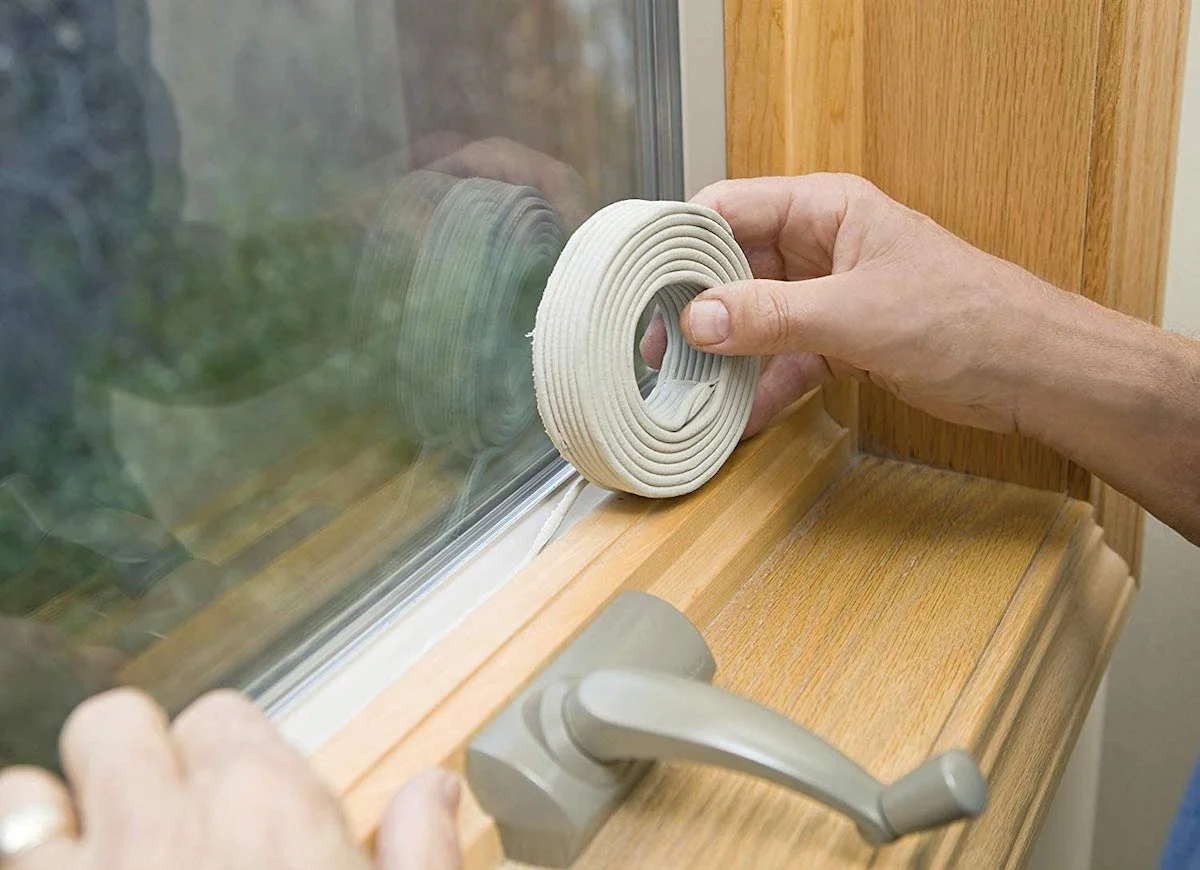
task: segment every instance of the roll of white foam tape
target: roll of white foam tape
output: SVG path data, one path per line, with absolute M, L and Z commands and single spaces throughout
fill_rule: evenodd
M 711 209 L 689 203 L 630 200 L 612 204 L 596 213 L 572 235 L 551 274 L 537 312 L 533 341 L 534 380 L 538 410 L 552 442 L 588 481 L 603 487 L 650 497 L 670 497 L 692 492 L 713 477 L 736 446 L 749 418 L 761 364 L 757 357 L 724 357 L 701 352 L 689 346 L 680 333 L 679 316 L 686 304 L 704 289 L 752 277 L 749 266 L 724 219 Z M 633 356 L 639 318 L 652 303 L 658 306 L 667 327 L 667 349 L 655 388 L 644 400 L 634 377 Z

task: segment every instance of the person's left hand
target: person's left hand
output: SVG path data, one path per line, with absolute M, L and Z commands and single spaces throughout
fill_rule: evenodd
M 244 697 L 225 690 L 202 697 L 171 723 L 162 709 L 137 689 L 119 689 L 91 698 L 76 709 L 62 730 L 60 745 L 66 783 L 39 767 L 12 767 L 0 773 L 0 866 L 5 870 L 136 870 L 159 868 L 178 870 L 368 870 L 373 862 L 354 842 L 334 798 L 313 776 L 303 758 L 279 736 L 264 715 Z M 378 832 L 377 870 L 458 870 L 460 858 L 455 822 L 460 786 L 452 775 L 434 770 L 410 782 L 394 799 Z

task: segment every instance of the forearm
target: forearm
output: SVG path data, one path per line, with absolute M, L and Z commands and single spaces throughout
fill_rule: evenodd
M 1017 420 L 1020 430 L 1057 449 L 1145 507 L 1151 513 L 1194 542 L 1200 544 L 1200 344 L 1095 304 L 1084 298 L 1043 286 L 1037 290 L 1042 323 L 1023 340 Z

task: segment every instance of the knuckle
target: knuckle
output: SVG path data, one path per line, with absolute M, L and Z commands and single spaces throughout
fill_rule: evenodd
M 826 176 L 839 190 L 846 210 L 876 207 L 888 199 L 879 188 L 867 179 L 861 176 L 849 173 L 837 173 Z
M 894 213 L 900 215 L 910 214 L 921 216 L 891 197 L 875 184 L 866 178 L 850 174 L 840 174 L 838 177 L 841 182 L 848 210 L 852 210 L 860 214 L 883 214 Z
M 281 759 L 265 754 L 242 754 L 223 766 L 220 776 L 223 801 L 229 805 L 253 808 L 258 812 L 265 812 L 296 829 L 312 830 L 329 823 L 338 824 L 342 821 L 338 805 L 330 793 L 302 767 L 286 763 Z
M 791 330 L 789 303 L 778 286 L 771 286 L 765 293 L 761 294 L 755 313 L 755 330 L 764 351 L 771 352 L 781 350 L 787 345 Z

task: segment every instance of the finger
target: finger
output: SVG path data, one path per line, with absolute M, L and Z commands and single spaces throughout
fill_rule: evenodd
M 250 755 L 281 764 L 284 770 L 303 770 L 307 778 L 307 766 L 297 751 L 286 743 L 264 713 L 245 696 L 230 690 L 218 690 L 204 695 L 181 713 L 174 722 L 173 731 L 184 766 L 189 773 L 219 765 L 233 759 Z
M 856 363 L 851 351 L 863 341 L 874 341 L 879 331 L 887 328 L 887 323 L 879 323 L 881 311 L 869 310 L 867 298 L 874 299 L 877 310 L 887 304 L 884 294 L 862 293 L 865 278 L 854 271 L 805 281 L 791 282 L 756 280 L 726 285 L 700 293 L 685 309 L 680 320 L 684 335 L 695 348 L 713 353 L 732 355 L 773 355 L 815 353 Z
M 302 755 L 281 736 L 263 712 L 245 696 L 227 689 L 205 694 L 177 717 L 174 724 L 175 738 L 188 775 L 188 786 L 203 806 L 213 807 L 217 837 L 233 852 L 277 858 L 278 866 L 361 867 L 364 857 L 353 844 L 336 799 L 315 776 Z M 303 861 L 292 861 L 284 856 L 296 854 L 305 856 Z
M 778 247 L 774 245 L 769 246 L 743 249 L 751 269 L 752 277 L 760 279 L 785 280 L 789 277 L 787 273 L 786 265 L 783 260 L 783 256 Z
M 140 832 L 161 830 L 156 821 L 172 806 L 180 783 L 180 767 L 170 736 L 168 719 L 161 707 L 140 690 L 123 688 L 96 695 L 79 705 L 68 718 L 60 735 L 60 752 L 67 777 L 74 792 L 82 835 L 88 837 L 97 832 L 106 837 L 132 836 L 130 829 Z
M 644 361 L 653 369 L 660 369 L 665 355 L 667 342 L 667 334 L 664 320 L 661 312 L 656 311 L 639 344 L 639 350 Z
M 457 777 L 440 770 L 433 770 L 418 776 L 403 787 L 392 800 L 382 822 L 377 839 L 377 870 L 460 870 L 461 860 L 456 818 L 461 792 L 461 784 Z
M 744 248 L 772 245 L 778 240 L 788 218 L 794 179 L 785 177 L 760 177 L 749 179 L 723 180 L 707 186 L 693 197 L 692 202 L 711 208 L 721 214 L 730 225 L 740 245 Z
M 823 357 L 812 353 L 772 357 L 765 364 L 759 379 L 753 406 L 743 437 L 748 438 L 756 434 L 766 426 L 786 407 L 812 390 L 835 379 L 833 373 Z
M 692 201 L 711 207 L 723 216 L 730 225 L 739 244 L 746 250 L 772 246 L 793 271 L 787 277 L 794 279 L 817 277 L 831 272 L 838 234 L 851 200 L 874 190 L 868 183 L 853 176 L 834 174 L 814 174 L 796 177 L 773 177 L 722 181 L 703 189 Z M 757 267 L 753 274 L 760 276 Z
M 35 870 L 72 866 L 78 845 L 75 809 L 69 791 L 59 778 L 40 768 L 29 766 L 14 766 L 0 772 L 0 864 L 7 870 Z

